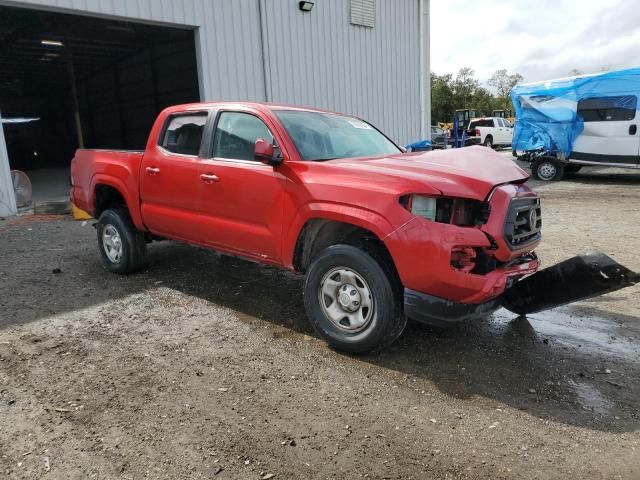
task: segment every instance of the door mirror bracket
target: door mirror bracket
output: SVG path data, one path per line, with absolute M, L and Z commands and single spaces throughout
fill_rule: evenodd
M 279 147 L 268 142 L 262 138 L 258 138 L 255 143 L 254 150 L 254 156 L 255 160 L 268 165 L 276 166 L 282 163 L 282 155 Z

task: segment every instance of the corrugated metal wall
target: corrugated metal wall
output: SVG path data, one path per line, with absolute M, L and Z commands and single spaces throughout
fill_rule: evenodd
M 346 112 L 362 116 L 402 143 L 419 138 L 420 114 L 418 0 L 377 0 L 376 23 L 374 28 L 352 25 L 350 21 L 350 5 L 348 0 L 317 0 L 311 13 L 303 13 L 295 8 L 285 8 L 296 2 L 288 0 L 266 0 L 264 12 L 267 19 L 265 37 L 269 54 L 267 66 L 268 88 L 270 101 L 304 104 Z
M 201 61 L 199 66 L 202 98 L 207 100 L 224 99 L 240 99 L 265 100 L 265 93 L 260 32 L 260 21 L 258 0 L 23 0 L 11 2 L 0 1 L 4 5 L 31 5 L 41 8 L 72 13 L 87 13 L 101 16 L 124 17 L 139 21 L 148 21 L 184 27 L 189 26 L 197 29 L 198 47 Z
M 171 24 L 196 28 L 200 58 L 199 71 L 202 98 L 208 100 L 223 99 L 260 100 L 293 103 L 337 110 L 360 115 L 368 119 L 402 143 L 418 139 L 420 130 L 419 0 L 376 0 L 376 27 L 370 28 L 349 24 L 349 0 L 316 0 L 312 13 L 303 13 L 298 8 L 298 0 L 36 0 L 0 1 L 3 5 L 30 5 L 60 11 L 79 12 Z M 263 45 L 268 61 L 263 63 Z

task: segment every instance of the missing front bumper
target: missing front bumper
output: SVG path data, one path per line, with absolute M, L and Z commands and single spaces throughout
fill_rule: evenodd
M 420 322 L 439 327 L 443 327 L 487 316 L 502 306 L 511 311 L 520 315 L 542 311 L 577 301 L 595 297 L 630 286 L 640 282 L 640 275 L 619 264 L 605 254 L 598 252 L 589 252 L 572 258 L 537 272 L 517 282 L 500 296 L 487 302 L 479 304 L 462 304 L 408 289 L 404 293 L 404 306 L 407 317 Z

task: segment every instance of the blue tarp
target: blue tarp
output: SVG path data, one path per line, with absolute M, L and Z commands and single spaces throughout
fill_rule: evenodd
M 421 140 L 423 141 L 419 141 L 406 145 L 406 149 L 411 152 L 418 151 L 422 151 L 431 150 L 432 144 L 432 142 L 428 140 Z
M 512 144 L 513 150 L 524 151 L 541 149 L 568 157 L 573 149 L 573 144 L 584 128 L 584 120 L 577 112 L 577 105 L 580 100 L 608 96 L 640 95 L 640 68 L 630 69 L 522 85 L 516 86 L 510 94 L 516 115 L 516 120 Z

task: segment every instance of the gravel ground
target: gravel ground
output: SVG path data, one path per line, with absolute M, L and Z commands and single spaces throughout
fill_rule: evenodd
M 354 357 L 333 352 L 314 336 L 303 314 L 301 279 L 281 271 L 172 242 L 151 245 L 148 270 L 125 277 L 107 273 L 99 263 L 93 227 L 61 217 L 24 217 L 0 222 L 0 478 L 103 479 L 165 478 L 170 479 L 350 478 L 640 479 L 640 287 L 636 286 L 603 297 L 522 319 L 502 310 L 486 320 L 441 333 L 411 324 L 394 347 L 377 356 Z M 573 176 L 563 182 L 537 186 L 543 197 L 544 241 L 538 252 L 547 266 L 587 249 L 600 249 L 632 269 L 640 270 L 640 175 L 607 170 Z

